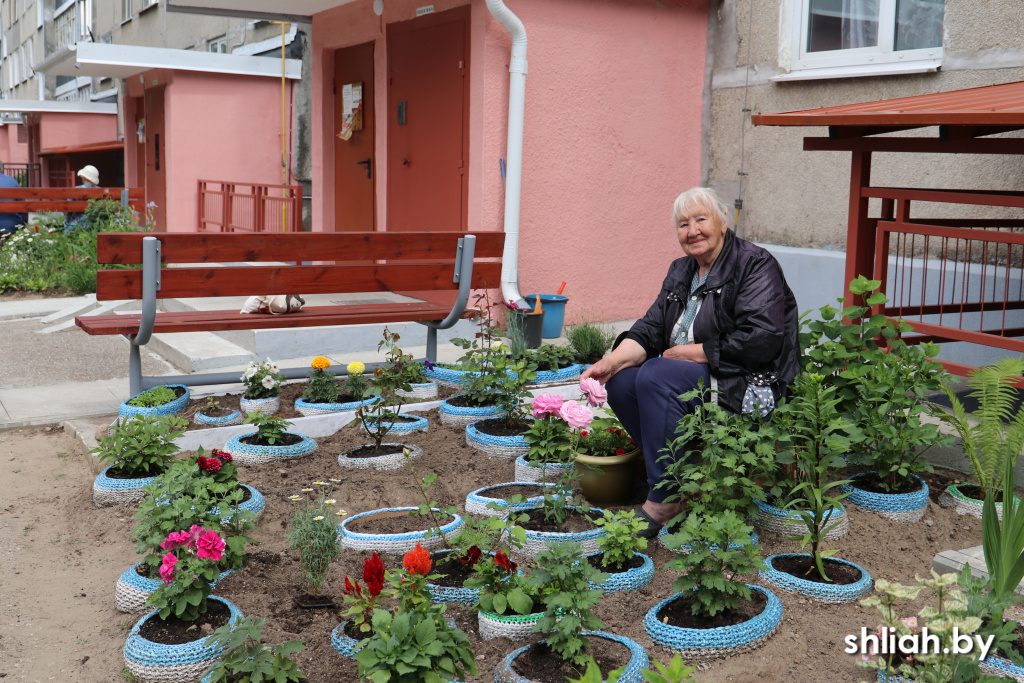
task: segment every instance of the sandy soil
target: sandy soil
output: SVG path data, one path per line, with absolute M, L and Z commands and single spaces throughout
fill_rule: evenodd
M 95 508 L 92 503 L 90 458 L 74 438 L 57 429 L 37 428 L 0 433 L 0 677 L 6 681 L 120 681 L 121 649 L 128 629 L 140 616 L 120 613 L 114 608 L 114 585 L 120 573 L 137 559 L 130 537 L 133 507 Z M 296 553 L 284 541 L 292 511 L 288 496 L 317 479 L 340 478 L 336 498 L 349 513 L 418 503 L 417 479 L 430 470 L 439 475 L 431 498 L 463 506 L 467 492 L 484 485 L 512 480 L 513 464 L 467 448 L 462 432 L 442 427 L 432 411 L 430 432 L 407 437 L 425 449 L 414 478 L 408 471 L 360 472 L 339 469 L 335 458 L 343 448 L 367 442 L 352 424 L 324 441 L 310 458 L 241 469 L 240 479 L 264 492 L 268 507 L 254 535 L 261 543 L 250 566 L 221 582 L 216 592 L 239 606 L 244 613 L 268 620 L 265 638 L 270 643 L 298 637 L 308 646 L 298 657 L 311 682 L 357 681 L 355 663 L 338 655 L 330 646 L 329 633 L 341 620 L 338 611 L 302 611 L 292 607 L 292 596 L 304 592 L 298 577 Z M 842 653 L 844 636 L 878 624 L 877 612 L 855 605 L 822 605 L 776 590 L 786 610 L 783 625 L 763 647 L 748 654 L 710 663 L 699 679 L 705 683 L 781 681 L 805 682 L 874 680 L 858 666 L 856 657 Z M 878 577 L 910 582 L 914 573 L 927 573 L 935 552 L 980 544 L 980 522 L 932 504 L 923 523 L 905 526 L 850 507 L 850 535 L 836 543 L 841 557 L 859 563 Z M 641 630 L 643 613 L 671 593 L 675 572 L 661 569 L 673 554 L 654 545 L 648 550 L 659 569 L 655 582 L 638 593 L 605 595 L 596 610 L 608 630 L 637 639 L 653 657 L 666 663 L 672 654 L 653 646 Z M 474 613 L 452 604 L 449 611 L 473 642 L 480 673 L 470 681 L 491 681 L 495 664 L 516 646 L 503 639 L 480 642 Z M 340 601 L 344 575 L 360 576 L 366 553 L 348 552 L 331 569 L 324 592 Z M 762 534 L 765 554 L 796 550 L 798 544 L 770 534 Z M 395 567 L 401 559 L 385 556 L 385 564 Z

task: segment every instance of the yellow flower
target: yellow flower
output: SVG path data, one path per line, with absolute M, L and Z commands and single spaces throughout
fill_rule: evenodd
M 330 361 L 326 358 L 322 356 L 317 356 L 312 360 L 311 366 L 315 369 L 321 370 L 325 370 L 330 367 Z
M 351 362 L 345 367 L 350 375 L 357 376 L 361 374 L 365 371 L 365 365 L 360 362 Z

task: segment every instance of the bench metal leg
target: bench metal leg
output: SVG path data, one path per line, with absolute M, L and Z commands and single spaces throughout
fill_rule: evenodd
M 141 355 L 141 347 L 131 342 L 129 337 L 130 349 L 129 376 L 130 386 L 130 396 L 134 396 L 143 391 L 142 384 Z
M 426 359 L 432 363 L 436 363 L 437 349 L 437 329 L 433 327 L 428 327 L 427 330 Z

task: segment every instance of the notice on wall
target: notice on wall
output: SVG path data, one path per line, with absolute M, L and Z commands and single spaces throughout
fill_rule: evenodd
M 435 10 L 434 5 L 427 5 L 417 8 L 416 11 L 415 16 L 418 17 L 433 13 Z
M 350 83 L 342 86 L 342 117 L 341 130 L 336 136 L 343 140 L 350 140 L 353 131 L 363 130 L 362 111 L 362 83 Z

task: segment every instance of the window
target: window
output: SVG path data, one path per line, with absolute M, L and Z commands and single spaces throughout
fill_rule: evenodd
M 131 20 L 132 16 L 132 0 L 121 0 L 121 23 Z
M 790 80 L 935 71 L 942 63 L 944 0 L 791 0 L 782 7 L 791 16 L 783 18 L 782 55 L 789 58 L 789 73 L 775 77 L 771 80 Z
M 226 35 L 208 40 L 208 52 L 227 54 Z
M 157 5 L 160 0 L 141 0 L 140 13 L 149 8 Z

